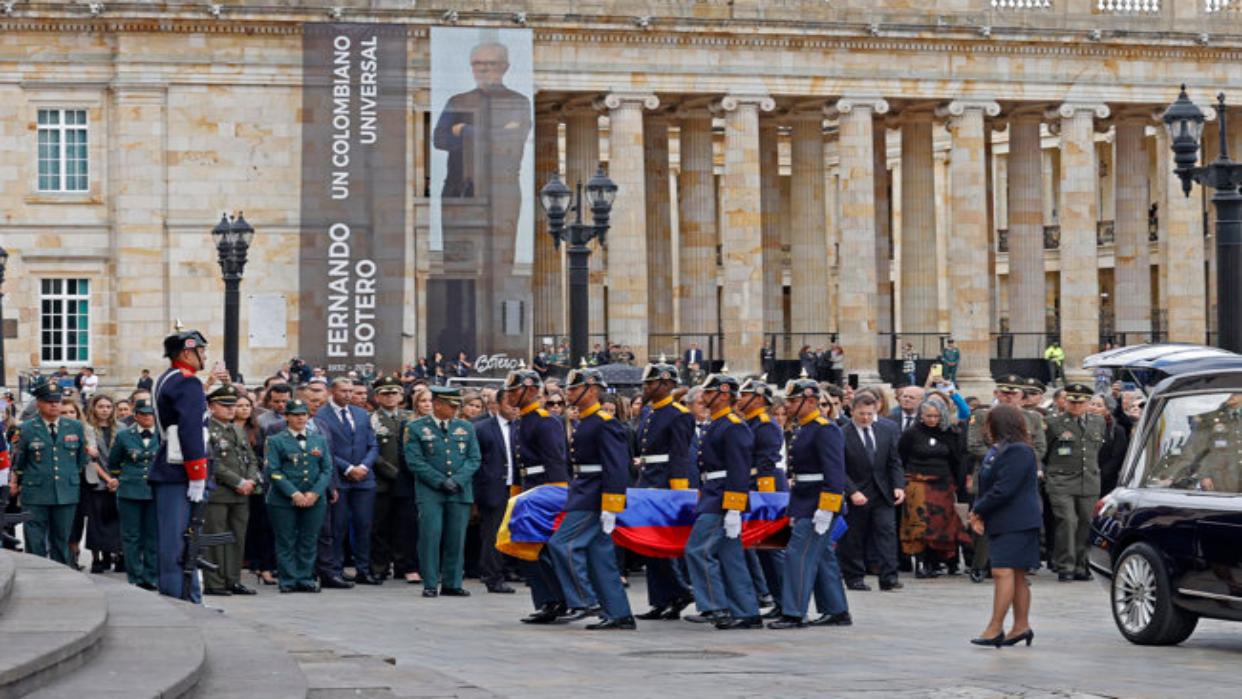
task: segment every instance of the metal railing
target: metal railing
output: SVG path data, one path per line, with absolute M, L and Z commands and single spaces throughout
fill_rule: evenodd
M 922 359 L 934 359 L 940 355 L 950 334 L 945 333 L 878 333 L 881 347 L 887 348 L 881 359 L 903 359 L 906 351 L 905 344 L 909 343 L 916 354 Z
M 993 349 L 993 359 L 1042 359 L 1046 348 L 1050 340 L 1056 338 L 1055 334 L 1035 332 L 1004 332 L 991 334 Z
M 702 351 L 705 362 L 712 362 L 723 359 L 724 351 L 724 338 L 722 333 L 649 333 L 648 338 L 648 350 L 651 360 L 659 360 L 662 354 L 666 361 L 671 363 L 682 358 L 684 353 L 689 349 L 691 344 L 698 344 L 698 349 Z
M 826 332 L 802 333 L 768 333 L 764 335 L 764 346 L 774 349 L 776 359 L 780 360 L 789 359 L 798 359 L 803 346 L 809 346 L 812 351 L 827 351 L 831 344 L 838 341 L 838 333 Z

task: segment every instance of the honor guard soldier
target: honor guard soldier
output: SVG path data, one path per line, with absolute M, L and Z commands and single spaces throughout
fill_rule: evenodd
M 565 430 L 563 424 L 542 407 L 541 399 L 542 381 L 536 371 L 521 369 L 508 373 L 503 389 L 503 399 L 519 411 L 514 427 L 513 441 L 514 483 L 520 485 L 523 491 L 545 484 L 567 487 L 569 479 L 567 463 Z M 521 620 L 526 624 L 554 624 L 566 611 L 565 601 L 546 545 L 535 562 L 523 561 L 520 566 L 530 588 L 536 612 Z
M 641 411 L 637 436 L 640 468 L 636 487 L 662 489 L 689 489 L 695 469 L 691 445 L 695 430 L 694 418 L 689 409 L 674 400 L 672 393 L 681 383 L 676 367 L 662 363 L 648 365 L 642 374 L 643 407 Z M 694 599 L 682 570 L 684 559 L 647 558 L 648 599 L 652 608 L 637 618 L 651 620 L 660 619 L 675 620 Z
M 326 511 L 326 492 L 330 483 L 334 466 L 326 438 L 320 433 L 307 431 L 310 414 L 306 401 L 294 399 L 287 404 L 285 414 L 287 428 L 268 438 L 265 446 L 266 466 L 269 482 L 266 502 L 276 544 L 278 583 L 281 592 L 320 592 L 314 574 L 317 541 Z
M 597 369 L 570 370 L 565 385 L 568 404 L 578 409 L 578 420 L 571 430 L 569 441 L 569 459 L 573 474 L 562 523 L 547 544 L 568 606 L 575 610 L 585 610 L 593 606 L 592 589 L 585 586 L 578 569 L 584 567 L 602 606 L 602 621 L 585 626 L 589 630 L 634 630 L 636 625 L 623 585 L 611 535 L 615 528 L 618 514 L 624 510 L 629 479 L 629 449 L 626 429 L 612 416 L 600 410 L 600 398 L 607 385 Z
M 750 488 L 762 492 L 784 492 L 789 488 L 784 476 L 777 468 L 784 442 L 784 431 L 772 420 L 768 412 L 774 398 L 772 387 L 762 377 L 746 379 L 740 387 L 737 408 L 754 434 L 754 446 Z M 784 562 L 784 551 L 761 551 L 747 549 L 747 561 L 762 607 L 774 607 L 765 616 L 775 618 L 780 616 L 779 602 L 774 598 L 779 596 Z
M 205 533 L 233 532 L 234 542 L 212 547 L 207 551 L 207 559 L 217 565 L 217 570 L 204 571 L 204 594 L 223 595 L 255 595 L 255 591 L 243 585 L 240 578 L 249 513 L 249 495 L 261 489 L 259 464 L 246 436 L 234 422 L 235 407 L 241 392 L 235 385 L 225 384 L 214 389 L 207 397 L 211 417 L 208 423 L 209 441 L 214 487 L 209 495 L 204 527 Z
M 204 387 L 195 374 L 205 368 L 207 340 L 197 330 L 184 330 L 164 338 L 164 352 L 171 365 L 156 381 L 153 391 L 157 428 L 161 433 L 160 449 L 148 475 L 154 497 L 157 519 L 158 588 L 161 594 L 178 598 L 182 596 L 182 555 L 185 547 L 184 534 L 190 522 L 191 505 L 204 501 L 209 473 L 205 423 L 207 408 Z M 197 575 L 193 576 L 188 599 L 196 603 L 201 601 Z
M 79 421 L 60 416 L 61 389 L 50 381 L 41 381 L 31 388 L 31 392 L 37 403 L 37 415 L 22 424 L 19 440 L 14 444 L 15 454 L 11 484 L 11 496 L 20 498 L 22 509 L 32 517 L 24 526 L 26 550 L 33 555 L 45 557 L 72 567 L 77 563 L 70 558 L 69 541 L 75 512 L 78 504 L 81 475 L 88 462 L 83 426 Z
M 134 424 L 119 432 L 107 461 L 113 476 L 120 482 L 116 493 L 125 566 L 128 583 L 153 591 L 157 589 L 157 523 L 152 491 L 147 482 L 148 473 L 158 451 L 160 443 L 155 427 L 155 412 L 150 400 L 136 400 L 134 407 Z
M 741 542 L 742 512 L 748 508 L 750 472 L 753 459 L 753 435 L 742 419 L 734 413 L 732 407 L 740 387 L 736 377 L 713 373 L 702 383 L 703 403 L 712 418 L 699 441 L 697 459 L 701 482 L 697 515 L 684 551 L 699 614 L 687 617 L 687 621 L 697 623 L 712 622 L 719 629 L 762 628 L 757 599 Z
M 417 480 L 419 570 L 423 579 L 423 597 L 451 596 L 464 597 L 470 593 L 463 588 L 465 536 L 473 500 L 473 477 L 480 464 L 480 451 L 472 423 L 456 417 L 462 397 L 461 388 L 433 386 L 431 390 L 433 401 L 433 412 L 407 424 L 404 439 L 406 464 Z
M 376 482 L 376 494 L 371 544 L 371 574 L 378 579 L 387 579 L 394 568 L 394 576 L 403 576 L 406 572 L 417 570 L 417 564 L 406 552 L 413 553 L 416 547 L 406 544 L 406 538 L 417 530 L 414 477 L 404 465 L 404 431 L 409 414 L 399 406 L 404 398 L 404 388 L 399 377 L 394 374 L 379 377 L 372 385 L 378 407 L 371 415 L 372 430 L 376 435 L 379 451 L 374 467 Z
M 1049 418 L 1047 424 L 1046 481 L 1045 486 L 1051 506 L 1055 529 L 1053 561 L 1057 568 L 1059 581 L 1088 580 L 1092 578 L 1087 565 L 1087 549 L 1094 506 L 1099 498 L 1100 484 L 1098 454 L 1104 442 L 1106 424 L 1103 416 L 1088 412 L 1087 406 L 1093 394 L 1093 388 L 1083 383 L 1072 383 L 1066 387 L 1067 412 Z
M 821 616 L 811 623 L 815 625 L 846 625 L 851 624 L 840 571 L 831 540 L 833 520 L 841 513 L 845 487 L 844 437 L 839 427 L 821 415 L 818 409 L 821 390 L 817 382 L 809 379 L 791 380 L 786 388 L 789 419 L 795 426 L 789 445 L 788 468 L 792 478 L 788 511 L 792 524 L 781 593 L 781 618 L 768 624 L 773 630 L 804 627 L 812 592 L 816 597 Z

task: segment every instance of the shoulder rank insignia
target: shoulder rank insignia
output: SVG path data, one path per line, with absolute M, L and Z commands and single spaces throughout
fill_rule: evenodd
M 733 413 L 729 413 L 728 416 L 729 421 L 735 424 L 742 424 L 742 419 L 737 416 L 737 415 Z
M 829 420 L 821 416 L 815 419 L 815 423 L 822 425 L 828 425 L 830 424 Z
M 604 421 L 610 421 L 615 418 L 610 414 L 602 411 L 595 413 Z
M 537 408 L 536 413 L 541 417 L 545 417 L 545 418 L 550 416 L 549 412 L 542 408 Z
M 769 415 L 765 413 L 762 413 L 758 416 L 761 423 L 770 423 L 771 419 Z

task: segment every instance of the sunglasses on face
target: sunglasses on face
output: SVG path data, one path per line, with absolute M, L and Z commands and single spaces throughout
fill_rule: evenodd
M 558 400 L 548 401 L 547 400 L 546 405 L 550 407 L 561 407 L 565 405 L 564 401 Z

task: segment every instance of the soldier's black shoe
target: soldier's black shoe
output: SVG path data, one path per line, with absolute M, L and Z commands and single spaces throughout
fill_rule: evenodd
M 295 587 L 279 586 L 279 593 L 284 594 L 298 592 L 298 591 Z
M 972 583 L 983 583 L 986 579 L 987 575 L 987 571 L 980 569 L 971 569 L 970 574 L 970 579 Z
M 809 626 L 852 626 L 852 618 L 848 612 L 844 612 L 837 614 L 824 614 L 809 622 Z
M 354 583 L 346 580 L 338 576 L 324 576 L 320 578 L 320 587 L 323 589 L 350 589 L 354 587 Z
M 780 605 L 774 605 L 771 609 L 761 615 L 761 618 L 768 619 L 778 619 L 784 616 Z
M 151 583 L 143 582 L 136 585 L 141 589 L 149 591 L 156 591 L 158 590 L 157 586 Z
M 584 629 L 591 630 L 636 630 L 637 626 L 634 616 L 627 616 L 619 619 L 605 619 L 600 622 L 586 625 Z
M 745 617 L 731 618 L 727 620 L 722 620 L 716 624 L 716 628 L 722 630 L 745 629 L 758 629 L 763 628 L 764 624 L 762 620 L 759 616 Z
M 353 582 L 358 585 L 367 585 L 378 586 L 383 584 L 382 580 L 369 574 L 359 572 L 354 578 Z
M 1073 574 L 1073 579 L 1076 581 L 1088 581 L 1093 580 L 1092 574 L 1088 571 L 1079 573 L 1077 572 Z
M 846 583 L 846 588 L 855 591 L 871 591 L 872 588 L 863 580 L 854 580 Z
M 772 595 L 769 594 L 758 597 L 758 607 L 762 609 L 774 606 L 776 603 Z
M 644 613 L 636 615 L 636 619 L 647 620 L 659 620 L 664 618 L 664 615 L 671 611 L 671 607 L 657 606 Z
M 689 615 L 682 618 L 689 623 L 710 623 L 714 624 L 724 618 L 729 618 L 728 613 L 722 610 L 710 610 L 699 614 Z
M 201 594 L 216 596 L 230 596 L 233 594 L 230 590 L 222 588 L 204 588 Z
M 902 589 L 905 586 L 900 582 L 895 580 L 887 583 L 883 582 L 880 583 L 880 591 L 894 591 Z
M 498 583 L 494 583 L 487 585 L 487 591 L 490 593 L 511 594 L 515 593 L 515 589 L 503 582 Z
M 125 573 L 126 569 L 123 555 L 118 554 L 113 557 L 113 572 L 118 573 Z
M 680 618 L 683 611 L 687 607 L 693 602 L 693 597 L 688 595 L 676 600 L 668 607 L 660 618 L 663 620 L 676 620 Z
M 468 597 L 471 593 L 467 590 L 463 588 L 456 588 L 442 587 L 440 593 L 442 596 L 457 597 Z
M 598 604 L 587 608 L 577 608 L 569 609 L 562 617 L 564 621 L 571 622 L 591 617 L 599 616 L 602 610 Z
M 1074 574 L 1069 572 L 1062 572 L 1058 574 L 1058 582 L 1070 582 L 1074 581 Z
M 312 582 L 310 583 L 300 583 L 295 586 L 295 591 L 306 593 L 319 593 L 322 587 L 316 583 Z
M 230 592 L 235 595 L 257 595 L 256 591 L 239 583 L 236 583 L 229 588 Z
M 779 630 L 800 628 L 804 628 L 807 624 L 801 619 L 782 615 L 778 620 L 768 623 L 767 628 Z
M 439 594 L 436 588 L 425 588 L 422 592 L 422 596 L 425 598 L 436 598 Z
M 541 625 L 554 624 L 560 622 L 559 617 L 565 610 L 564 604 L 559 602 L 553 602 L 546 605 L 530 615 L 522 619 L 522 623 Z

